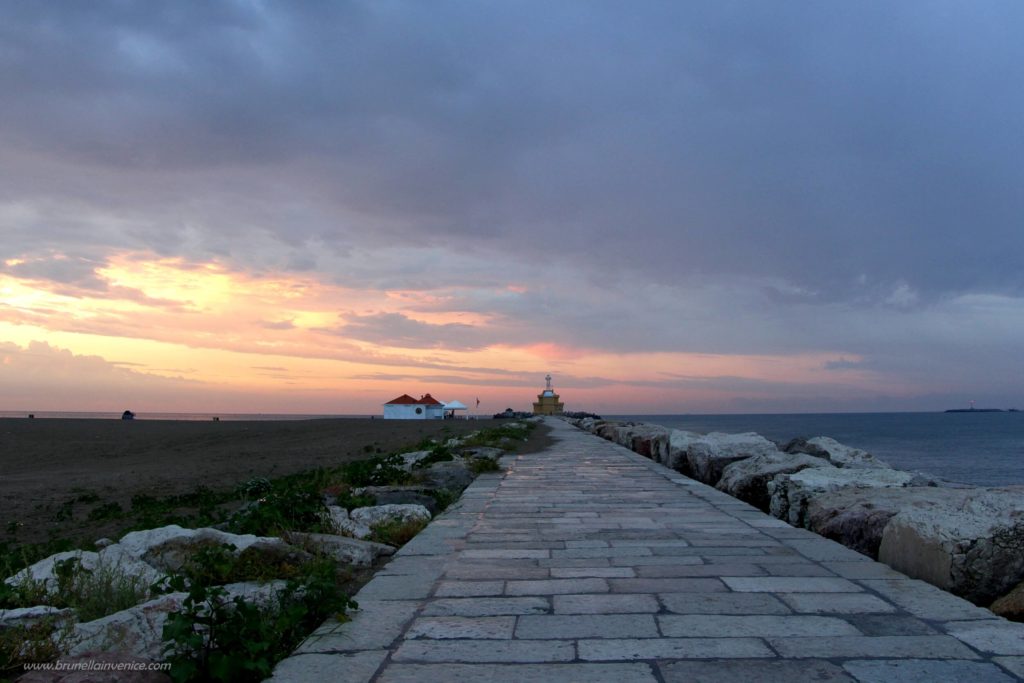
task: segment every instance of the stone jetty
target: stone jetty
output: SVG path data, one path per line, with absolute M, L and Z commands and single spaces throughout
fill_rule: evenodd
M 482 475 L 467 489 L 461 500 L 410 542 L 355 596 L 361 607 L 347 623 L 327 622 L 275 669 L 273 681 L 428 682 L 608 681 L 613 683 L 707 681 L 1024 681 L 1024 624 L 1015 623 L 805 529 L 796 528 L 724 492 L 690 478 L 645 456 L 549 417 L 557 442 L 545 452 L 503 458 L 505 472 Z M 724 473 L 729 465 L 705 457 L 707 471 Z

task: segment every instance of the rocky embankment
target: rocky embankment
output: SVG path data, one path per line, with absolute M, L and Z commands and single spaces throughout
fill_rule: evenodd
M 1008 618 L 1024 621 L 1024 486 L 997 488 L 970 487 L 936 480 L 915 473 L 898 470 L 862 450 L 843 445 L 830 438 L 795 439 L 783 446 L 756 434 L 696 433 L 642 423 L 578 419 L 569 421 L 579 427 L 742 500 L 797 527 L 806 528 L 886 564 L 903 573 L 949 591 Z

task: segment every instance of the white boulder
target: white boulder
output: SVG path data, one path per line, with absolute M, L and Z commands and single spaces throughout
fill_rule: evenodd
M 713 432 L 703 436 L 688 446 L 687 458 L 691 474 L 696 480 L 714 486 L 721 477 L 725 467 L 736 461 L 760 455 L 778 454 L 778 449 L 774 443 L 760 435 L 752 432 L 736 434 Z
M 77 559 L 83 569 L 92 570 L 97 567 L 99 559 L 98 553 L 89 551 L 75 550 L 55 554 L 41 560 L 21 570 L 3 581 L 9 585 L 19 585 L 30 582 L 43 584 L 47 591 L 51 591 L 57 588 L 57 578 L 56 567 L 59 562 Z
M 115 649 L 126 654 L 158 661 L 163 661 L 163 648 L 162 631 L 169 614 L 180 610 L 187 593 L 171 593 L 93 621 L 76 624 L 61 645 L 67 655 L 77 656 L 92 652 Z M 254 604 L 268 605 L 284 587 L 285 581 L 275 581 L 264 584 L 248 583 L 229 584 L 224 587 L 227 601 L 237 596 Z
M 778 475 L 767 485 L 771 496 L 770 513 L 774 516 L 787 521 L 794 526 L 801 527 L 805 525 L 807 506 L 810 499 L 823 493 L 847 487 L 876 488 L 897 488 L 909 486 L 915 479 L 913 474 L 898 470 L 881 468 L 873 469 L 842 469 L 830 466 L 805 469 L 795 473 Z
M 893 517 L 884 528 L 879 549 L 879 560 L 912 577 L 922 579 L 983 606 L 1012 590 L 1024 577 L 1024 486 L 1001 489 L 976 489 L 951 495 L 949 500 L 923 502 L 906 507 Z
M 769 484 L 775 476 L 782 474 L 790 474 L 814 467 L 825 467 L 829 464 L 823 459 L 800 453 L 785 453 L 776 451 L 736 461 L 726 466 L 716 488 L 765 511 L 770 508 L 771 495 L 768 489 Z
M 845 445 L 829 437 L 821 436 L 807 440 L 802 451 L 810 455 L 825 458 L 834 466 L 842 468 L 892 468 L 889 464 L 877 458 L 864 450 Z
M 396 522 L 403 522 L 419 520 L 429 521 L 432 517 L 428 509 L 421 505 L 413 504 L 389 504 L 385 505 L 357 508 L 351 511 L 350 518 L 354 523 L 372 527 L 382 523 Z
M 369 527 L 362 524 L 358 524 L 352 520 L 347 509 L 339 506 L 328 506 L 329 520 L 334 530 L 339 534 L 349 536 L 360 539 L 370 535 L 371 531 Z

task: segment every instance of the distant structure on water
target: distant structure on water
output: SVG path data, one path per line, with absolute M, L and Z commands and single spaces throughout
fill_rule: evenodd
M 455 411 L 468 409 L 465 405 L 458 401 L 453 401 L 446 403 L 437 400 L 428 393 L 419 399 L 415 399 L 406 393 L 384 404 L 384 419 L 426 420 L 437 419 L 451 419 L 455 417 Z
M 552 378 L 549 373 L 546 377 L 546 388 L 538 396 L 538 400 L 533 403 L 533 415 L 560 415 L 563 413 L 564 405 L 559 399 L 559 395 L 555 393 L 552 387 Z

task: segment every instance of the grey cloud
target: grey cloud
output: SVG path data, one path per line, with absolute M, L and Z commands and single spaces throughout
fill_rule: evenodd
M 470 325 L 458 323 L 433 324 L 412 319 L 400 313 L 381 313 L 368 315 L 359 315 L 349 314 L 345 316 L 346 322 L 330 332 L 344 337 L 393 347 L 410 348 L 428 348 L 462 350 L 473 350 L 488 346 L 493 341 L 492 332 Z
M 678 282 L 679 273 L 738 272 L 782 277 L 831 299 L 846 299 L 860 274 L 884 285 L 904 280 L 922 292 L 1020 290 L 1024 241 L 1014 219 L 1021 214 L 1019 157 L 1024 94 L 1013 85 L 1024 49 L 1008 29 L 1024 17 L 1017 3 L 991 3 L 984 12 L 962 5 L 917 2 L 843 7 L 800 2 L 755 9 L 746 4 L 651 3 L 627 9 L 615 3 L 434 4 L 353 2 L 328 5 L 106 4 L 78 10 L 62 5 L 7 6 L 0 85 L 10 97 L 1 118 L 4 138 L 27 155 L 78 160 L 79 171 L 102 166 L 130 187 L 149 182 L 124 174 L 158 175 L 168 204 L 187 194 L 203 231 L 264 230 L 299 249 L 288 262 L 309 265 L 302 246 L 315 237 L 338 245 L 399 237 L 411 244 L 457 246 L 451 239 L 533 257 L 547 249 L 541 238 L 556 232 L 564 258 L 583 266 L 640 271 L 662 282 Z M 269 168 L 281 191 L 306 201 L 298 225 L 282 207 L 233 229 L 230 208 L 176 169 L 218 173 L 217 192 L 256 192 Z M 330 221 L 339 212 L 362 217 L 361 226 Z M 241 261 L 246 251 L 225 247 Z

